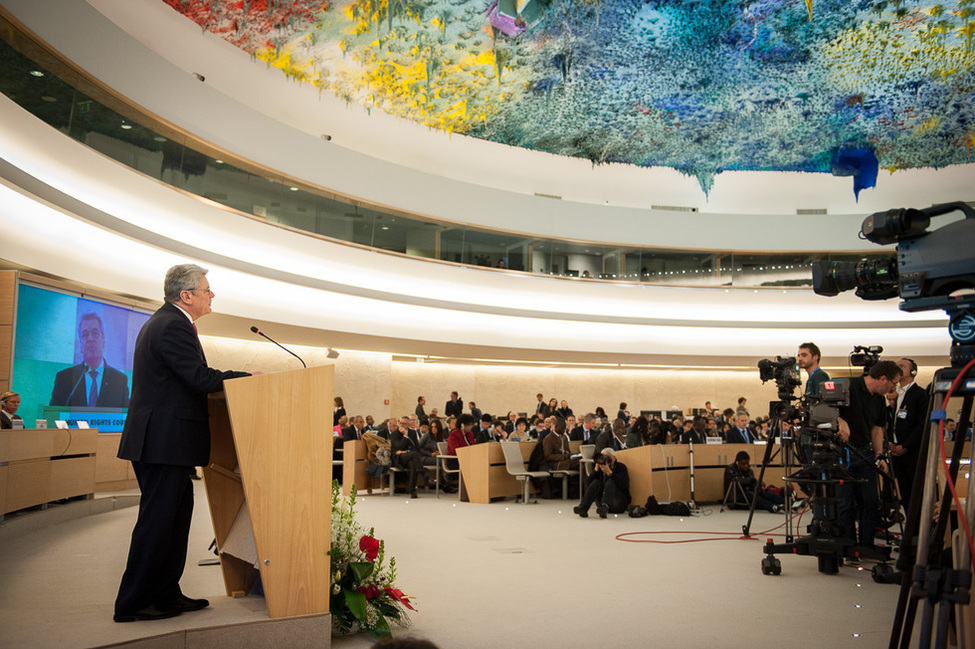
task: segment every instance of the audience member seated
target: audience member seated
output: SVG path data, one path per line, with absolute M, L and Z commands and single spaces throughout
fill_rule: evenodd
M 408 486 L 411 498 L 417 498 L 416 486 L 418 477 L 422 477 L 429 486 L 433 486 L 424 473 L 424 458 L 420 452 L 419 441 L 416 432 L 410 429 L 408 416 L 399 417 L 398 429 L 391 434 L 390 439 L 393 465 L 408 470 Z
M 527 419 L 523 417 L 518 417 L 515 423 L 514 431 L 508 434 L 508 441 L 529 441 L 529 436 L 527 430 Z
M 735 422 L 735 426 L 731 428 L 726 438 L 726 443 L 731 443 L 746 444 L 755 442 L 755 438 L 749 427 L 749 416 L 744 413 L 738 413 Z
M 14 420 L 21 420 L 20 416 L 15 414 L 21 402 L 21 396 L 17 393 L 12 391 L 8 391 L 0 394 L 0 428 L 5 429 L 12 429 Z
M 542 442 L 545 462 L 550 470 L 577 470 L 579 466 L 579 459 L 571 454 L 568 436 L 565 431 L 566 427 L 564 420 L 556 418 L 553 430 L 547 434 Z
M 741 492 L 737 488 L 733 490 L 734 498 L 731 502 L 732 504 L 749 506 L 757 493 L 756 508 L 764 509 L 769 512 L 778 512 L 782 510 L 785 499 L 780 495 L 759 485 L 750 466 L 750 455 L 745 451 L 739 451 L 736 456 L 735 462 L 726 467 L 724 482 L 725 494 L 732 483 L 737 483 L 741 488 Z M 745 502 L 742 502 L 742 491 L 744 495 Z
M 615 451 L 622 450 L 625 446 L 625 424 L 623 418 L 618 418 L 609 426 L 604 426 L 602 432 L 596 437 L 594 453 L 598 455 L 606 448 L 611 448 Z
M 596 502 L 596 511 L 601 518 L 606 518 L 609 513 L 623 513 L 630 504 L 629 477 L 626 466 L 616 459 L 614 450 L 607 448 L 594 457 L 595 462 L 594 469 L 582 498 L 580 505 L 575 507 L 573 512 L 584 518 L 588 516 L 588 512 L 592 505 Z
M 451 431 L 448 437 L 448 455 L 456 455 L 458 448 L 462 448 L 466 446 L 472 446 L 475 444 L 474 435 L 471 429 L 474 423 L 471 415 L 465 413 L 458 418 L 459 426 Z M 454 459 L 447 460 L 448 468 L 453 469 L 458 469 L 458 461 Z
M 352 417 L 352 425 L 348 426 L 342 430 L 342 442 L 357 440 L 362 439 L 362 435 L 365 430 L 365 419 L 360 415 Z
M 570 440 L 574 439 L 573 435 L 577 435 L 581 436 L 582 432 L 582 427 L 578 424 L 575 416 L 571 414 L 565 418 L 566 424 L 566 433 L 570 436 Z
M 685 444 L 691 443 L 696 444 L 705 444 L 707 431 L 706 429 L 707 421 L 703 416 L 696 415 L 691 422 L 685 422 L 684 430 L 680 437 L 680 443 Z
M 637 417 L 624 438 L 626 448 L 634 448 L 652 443 L 649 437 L 649 423 L 646 417 L 641 415 Z
M 482 415 L 479 421 L 477 421 L 477 429 L 474 436 L 475 444 L 480 444 L 495 441 L 497 441 L 494 436 L 491 419 L 490 415 Z
M 580 441 L 584 444 L 595 444 L 595 439 L 599 431 L 594 428 L 595 426 L 596 415 L 593 413 L 588 413 L 584 416 L 582 426 L 576 428 L 570 435 L 570 440 L 576 441 Z

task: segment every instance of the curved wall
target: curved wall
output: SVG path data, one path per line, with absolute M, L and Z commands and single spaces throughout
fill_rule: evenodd
M 4 4 L 30 29 L 114 89 L 188 131 L 231 152 L 309 182 L 373 202 L 442 219 L 518 232 L 621 244 L 716 250 L 861 250 L 872 247 L 857 237 L 863 215 L 878 210 L 970 198 L 975 166 L 905 172 L 881 178 L 879 189 L 862 192 L 860 205 L 853 201 L 850 179 L 811 174 L 729 173 L 719 175 L 708 203 L 694 181 L 671 170 L 613 166 L 593 167 L 587 162 L 530 152 L 432 131 L 375 113 L 369 116 L 359 108 L 287 80 L 281 73 L 253 62 L 248 55 L 202 30 L 157 0 L 93 0 L 89 2 L 9 0 Z M 696 207 L 702 212 L 690 214 L 649 209 L 650 204 Z M 795 209 L 828 208 L 830 215 L 796 218 Z M 204 74 L 206 83 L 199 83 L 189 72 Z M 561 201 L 534 194 L 558 195 Z
M 792 353 L 799 341 L 814 338 L 827 355 L 844 356 L 852 343 L 877 344 L 923 359 L 944 356 L 947 339 L 941 313 L 901 314 L 895 302 L 864 303 L 853 297 L 821 298 L 806 291 L 691 289 L 583 282 L 485 270 L 419 260 L 341 244 L 264 222 L 182 193 L 112 161 L 43 124 L 6 98 L 0 98 L 0 213 L 5 225 L 3 259 L 21 266 L 144 299 L 158 299 L 161 276 L 169 265 L 191 258 L 211 268 L 219 317 L 204 326 L 206 332 L 245 338 L 250 322 L 288 325 L 286 340 L 419 355 L 616 363 L 721 365 L 753 363 L 755 358 Z

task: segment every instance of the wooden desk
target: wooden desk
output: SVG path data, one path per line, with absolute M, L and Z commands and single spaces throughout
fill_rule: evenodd
M 507 472 L 503 451 L 500 443 L 485 443 L 458 448 L 456 451 L 468 502 L 486 504 L 494 498 L 520 495 L 523 491 L 521 482 Z M 519 442 L 522 455 L 526 463 L 537 441 Z M 460 500 L 465 500 L 463 492 Z
M 66 498 L 94 493 L 98 430 L 94 429 L 5 429 L 0 432 L 0 515 Z
M 649 497 L 653 492 L 653 482 L 652 459 L 654 447 L 650 446 L 642 446 L 616 452 L 616 458 L 625 464 L 630 478 L 630 486 L 631 504 L 644 505 Z
M 351 488 L 354 483 L 358 493 L 366 492 L 371 493 L 372 488 L 381 488 L 381 482 L 366 473 L 370 462 L 367 455 L 367 446 L 365 440 L 353 440 L 344 442 L 343 449 L 343 472 L 342 487 L 343 495 L 347 496 L 351 495 Z

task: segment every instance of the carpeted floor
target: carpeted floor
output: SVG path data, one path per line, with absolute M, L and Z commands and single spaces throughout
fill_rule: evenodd
M 842 567 L 838 575 L 821 575 L 814 557 L 782 556 L 782 575 L 765 577 L 760 568 L 764 538 L 780 533 L 784 515 L 758 512 L 752 526 L 753 541 L 739 538 L 748 512 L 719 512 L 716 505 L 689 517 L 618 517 L 581 519 L 570 512 L 574 502 L 546 501 L 527 506 L 508 501 L 483 506 L 456 502 L 456 496 L 421 494 L 420 498 L 373 496 L 359 497 L 359 521 L 386 541 L 387 552 L 397 557 L 400 589 L 418 600 L 412 628 L 399 632 L 429 639 L 442 648 L 649 646 L 670 647 L 886 647 L 899 587 L 873 583 L 868 568 Z M 112 606 L 137 509 L 133 507 L 83 517 L 15 535 L 0 533 L 0 645 L 7 647 L 93 647 L 186 628 L 224 625 L 267 618 L 262 598 L 226 598 L 218 566 L 198 567 L 213 536 L 202 484 L 197 484 L 197 504 L 183 589 L 188 595 L 212 600 L 209 609 L 158 622 L 113 624 Z M 335 647 L 369 647 L 371 638 L 358 636 L 332 639 Z

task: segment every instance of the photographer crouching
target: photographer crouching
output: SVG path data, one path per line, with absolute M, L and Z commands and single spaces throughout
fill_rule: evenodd
M 902 374 L 900 367 L 893 361 L 878 361 L 865 375 L 851 378 L 849 382 L 849 406 L 840 406 L 838 423 L 839 435 L 849 446 L 849 475 L 855 481 L 845 481 L 836 488 L 839 505 L 839 522 L 844 536 L 855 539 L 860 546 L 873 548 L 875 531 L 878 521 L 879 501 L 875 468 L 887 473 L 886 463 L 879 459 L 884 451 L 884 429 L 886 421 L 886 403 L 884 395 L 896 386 Z
M 629 489 L 629 477 L 627 467 L 621 462 L 616 459 L 615 452 L 612 448 L 607 447 L 598 455 L 594 457 L 595 469 L 590 479 L 579 506 L 574 507 L 573 511 L 581 517 L 588 517 L 588 511 L 594 502 L 597 503 L 597 512 L 601 518 L 606 518 L 608 513 L 620 513 L 625 512 L 631 501 Z

